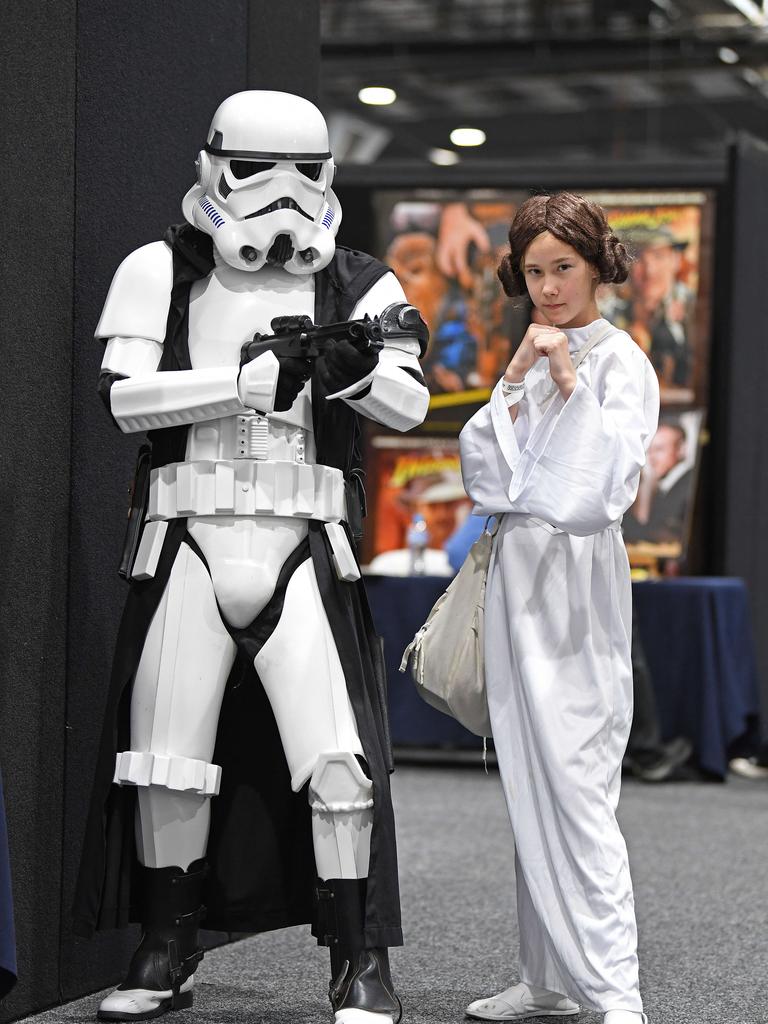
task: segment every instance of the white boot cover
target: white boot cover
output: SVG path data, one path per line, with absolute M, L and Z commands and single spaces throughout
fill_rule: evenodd
M 604 1017 L 604 1024 L 648 1024 L 648 1019 L 645 1013 L 620 1009 L 608 1011 Z
M 336 1012 L 334 1018 L 335 1024 L 394 1024 L 393 1017 L 388 1014 L 381 1014 L 354 1008 L 347 1008 Z
M 116 989 L 101 1002 L 98 1012 L 99 1019 L 148 1019 L 161 1013 L 166 1009 L 170 1009 L 170 1002 L 172 998 L 172 990 L 156 991 L 141 989 Z M 192 1004 L 192 992 L 194 984 L 194 976 L 190 976 L 180 987 L 180 1008 L 189 1008 Z
M 580 1009 L 579 1005 L 562 994 L 556 993 L 521 982 L 494 996 L 472 1002 L 466 1009 L 467 1016 L 483 1020 L 509 1020 L 514 1021 L 543 1016 L 563 1016 L 577 1014 Z

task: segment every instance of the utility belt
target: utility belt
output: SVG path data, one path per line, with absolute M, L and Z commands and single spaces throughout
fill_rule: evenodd
M 150 521 L 162 521 L 183 517 L 206 516 L 279 516 L 315 519 L 331 523 L 346 519 L 344 480 L 341 470 L 333 467 L 285 461 L 240 458 L 229 460 L 207 460 L 173 463 L 151 470 L 146 519 Z
M 333 552 L 333 561 L 340 580 L 351 581 L 359 578 L 359 571 L 343 525 L 348 520 L 347 501 L 351 504 L 353 521 L 360 521 L 359 490 L 356 486 L 345 487 L 343 472 L 335 467 L 286 461 L 240 458 L 228 460 L 201 460 L 173 463 L 150 470 L 151 450 L 147 444 L 140 452 L 131 498 L 131 506 L 119 573 L 125 580 L 146 580 L 154 576 L 164 541 L 168 521 L 178 518 L 206 516 L 280 516 L 322 520 Z

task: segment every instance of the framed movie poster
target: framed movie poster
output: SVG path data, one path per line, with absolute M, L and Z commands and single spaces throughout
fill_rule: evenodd
M 636 501 L 623 517 L 622 530 L 630 558 L 681 558 L 685 553 L 689 539 L 699 460 L 704 413 L 701 408 L 675 413 L 663 413 L 657 430 L 649 446 L 646 464 L 642 472 Z
M 382 436 L 374 438 L 368 451 L 367 466 L 367 484 L 369 502 L 365 561 L 369 562 L 368 571 L 388 575 L 408 575 L 410 570 L 407 534 L 415 515 L 424 521 L 426 533 L 425 571 L 429 575 L 453 575 L 443 546 L 464 521 L 472 506 L 462 486 L 458 443 L 456 439 Z
M 705 405 L 707 401 L 707 380 L 710 333 L 710 299 L 712 275 L 712 203 L 707 193 L 674 191 L 661 193 L 632 192 L 622 193 L 586 193 L 605 209 L 611 226 L 634 257 L 628 280 L 622 285 L 600 287 L 597 300 L 603 315 L 617 326 L 627 331 L 648 356 L 658 375 L 662 405 Z

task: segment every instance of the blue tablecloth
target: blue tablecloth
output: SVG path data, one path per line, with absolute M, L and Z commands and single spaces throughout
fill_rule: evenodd
M 15 938 L 13 919 L 13 908 L 7 838 L 7 831 L 3 798 L 2 780 L 0 777 L 0 1000 L 4 997 L 15 984 L 17 972 Z
M 641 632 L 656 692 L 662 736 L 686 735 L 693 742 L 699 767 L 722 778 L 726 775 L 729 745 L 748 730 L 750 717 L 758 714 L 758 689 L 747 590 L 742 580 L 726 578 L 688 578 L 672 580 L 646 581 L 632 584 Z M 367 587 L 375 623 L 384 640 L 390 692 L 391 729 L 395 746 L 478 747 L 482 742 L 450 718 L 426 705 L 417 695 L 409 675 L 398 673 L 401 654 L 449 581 L 431 576 L 417 578 L 367 577 Z
M 637 582 L 632 587 L 643 642 L 654 685 L 663 737 L 685 735 L 693 741 L 700 768 L 723 777 L 727 770 L 728 750 L 732 743 L 747 731 L 750 718 L 758 716 L 759 702 L 756 664 L 747 588 L 742 580 L 733 578 L 682 578 L 671 580 Z

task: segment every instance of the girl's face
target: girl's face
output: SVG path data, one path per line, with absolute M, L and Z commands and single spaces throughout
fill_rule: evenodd
M 585 326 L 601 316 L 594 299 L 599 276 L 596 268 L 585 260 L 573 247 L 561 241 L 549 232 L 544 230 L 531 242 L 525 252 L 521 265 L 530 297 L 534 305 L 551 325 L 564 328 Z

